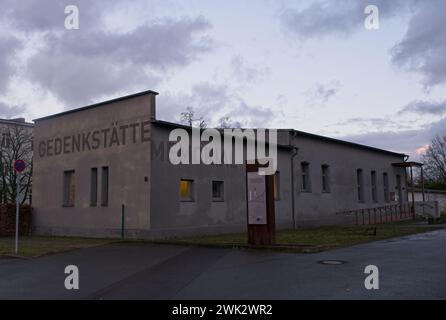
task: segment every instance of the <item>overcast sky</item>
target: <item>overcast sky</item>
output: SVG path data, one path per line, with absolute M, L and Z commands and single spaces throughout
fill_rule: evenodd
M 0 0 L 0 118 L 24 117 L 28 120 L 107 99 L 148 89 L 158 91 L 158 118 L 178 122 L 180 112 L 190 105 L 212 125 L 226 115 L 248 127 L 290 128 L 339 138 L 415 155 L 437 134 L 446 134 L 446 29 L 445 24 L 446 0 L 325 0 L 291 1 L 269 0 L 165 0 L 161 1 L 95 0 Z M 367 16 L 363 11 L 371 3 L 380 9 L 380 29 L 368 31 L 363 24 Z M 79 8 L 80 30 L 66 30 L 64 7 L 72 4 Z

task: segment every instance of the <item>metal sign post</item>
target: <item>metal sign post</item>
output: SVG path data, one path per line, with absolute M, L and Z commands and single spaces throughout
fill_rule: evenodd
M 19 185 L 20 177 L 19 179 L 20 174 L 21 173 L 17 172 L 16 181 L 16 221 L 15 240 L 15 252 L 16 256 L 18 253 L 18 246 L 19 228 Z
M 17 173 L 16 178 L 16 220 L 15 241 L 15 253 L 17 256 L 18 252 L 19 228 L 20 225 L 19 223 L 20 195 L 20 176 L 22 172 L 26 169 L 26 163 L 22 160 L 16 160 L 14 164 L 14 169 Z

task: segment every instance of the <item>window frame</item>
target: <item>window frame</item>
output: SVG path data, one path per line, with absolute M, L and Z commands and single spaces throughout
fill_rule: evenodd
M 99 172 L 97 167 L 93 167 L 95 168 L 91 168 L 90 173 L 90 207 L 97 207 L 98 205 L 98 172 Z
M 75 175 L 76 171 L 74 170 L 64 170 L 63 175 L 63 193 L 62 206 L 65 208 L 70 208 L 75 207 L 76 197 L 76 180 Z M 71 198 L 71 187 L 74 187 L 72 199 Z
M 310 163 L 308 162 L 301 162 L 301 180 L 302 178 L 301 185 L 301 189 L 302 193 L 310 193 L 312 192 L 311 183 L 310 173 L 311 173 L 310 167 Z
M 108 166 L 103 166 L 101 169 L 101 207 L 108 207 L 109 203 L 109 184 L 110 170 Z
M 390 203 L 390 189 L 389 178 L 389 174 L 386 172 L 384 172 L 383 175 L 383 185 L 384 199 L 385 203 Z
M 212 202 L 224 202 L 225 200 L 225 185 L 224 181 L 220 180 L 212 180 L 212 191 L 211 189 L 212 195 Z M 218 184 L 220 187 L 221 196 L 217 197 L 214 196 L 214 184 Z
M 371 190 L 372 202 L 375 203 L 379 203 L 378 194 L 377 174 L 377 171 L 373 170 L 371 172 Z
M 324 165 L 321 165 L 321 179 L 322 189 L 322 193 L 331 193 L 331 189 L 330 172 L 330 165 L 326 164 L 322 164 Z M 325 183 L 325 187 L 324 185 Z
M 357 201 L 360 203 L 365 203 L 364 183 L 364 170 L 362 169 L 357 169 L 356 172 L 357 197 Z

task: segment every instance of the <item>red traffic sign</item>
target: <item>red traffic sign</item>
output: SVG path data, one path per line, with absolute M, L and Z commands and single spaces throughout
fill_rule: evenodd
M 25 170 L 27 165 L 26 165 L 25 161 L 21 160 L 16 160 L 14 163 L 14 167 L 15 171 L 20 173 L 24 171 Z

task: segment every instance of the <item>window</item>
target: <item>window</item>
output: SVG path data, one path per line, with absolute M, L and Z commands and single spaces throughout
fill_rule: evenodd
M 90 206 L 94 207 L 97 206 L 97 196 L 98 176 L 98 170 L 97 168 L 93 168 L 91 169 L 90 186 Z
M 322 165 L 321 170 L 322 168 L 322 191 L 325 193 L 329 193 L 330 191 L 330 181 L 329 170 L 329 166 L 327 165 Z
M 10 133 L 2 133 L 1 136 L 1 147 L 8 148 L 10 147 L 11 141 L 11 137 Z
M 220 181 L 212 181 L 212 200 L 218 202 L 224 201 L 224 182 Z
M 311 192 L 310 173 L 310 164 L 306 162 L 303 162 L 301 165 L 302 177 L 302 191 L 305 192 Z
M 383 173 L 383 177 L 384 191 L 384 199 L 386 203 L 388 203 L 390 202 L 390 198 L 389 181 L 388 175 L 387 173 Z
M 274 176 L 274 199 L 275 201 L 279 201 L 280 199 L 280 172 L 276 172 Z
M 403 198 L 402 179 L 400 174 L 396 175 L 396 188 L 398 193 L 398 197 L 397 201 L 401 204 L 403 203 Z
M 190 202 L 194 201 L 193 192 L 193 180 L 188 180 L 182 179 L 180 182 L 180 200 L 186 202 Z
M 109 194 L 109 168 L 107 167 L 102 167 L 102 173 L 101 180 L 102 178 L 101 189 L 101 206 L 105 207 L 108 206 Z
M 363 189 L 364 191 L 363 178 L 363 171 L 362 169 L 358 169 L 357 172 L 357 189 L 358 201 L 360 202 L 364 202 L 364 196 Z
M 63 198 L 63 206 L 66 207 L 73 207 L 75 204 L 75 172 L 76 171 L 73 170 L 69 171 L 65 171 L 64 173 Z
M 372 171 L 371 174 L 371 185 L 372 197 L 372 201 L 376 203 L 378 202 L 377 191 L 377 176 L 376 171 Z

